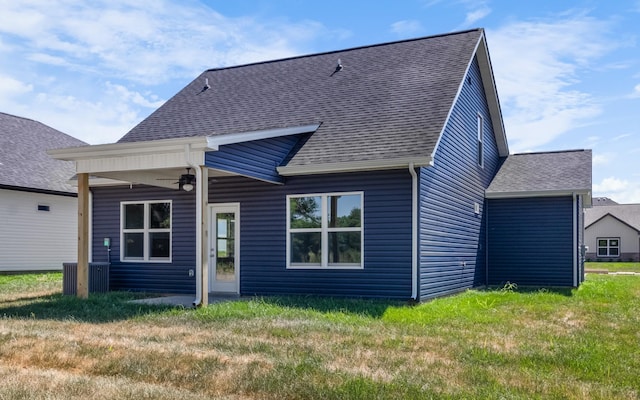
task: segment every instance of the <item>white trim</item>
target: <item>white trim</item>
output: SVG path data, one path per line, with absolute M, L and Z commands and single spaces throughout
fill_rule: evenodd
M 364 191 L 355 191 L 353 192 L 310 193 L 296 194 L 290 194 L 286 196 L 286 269 L 364 269 Z M 351 195 L 356 195 L 360 196 L 360 227 L 328 228 L 328 198 L 334 196 L 348 196 Z M 360 232 L 360 264 L 353 263 L 333 264 L 329 263 L 328 252 L 329 242 L 328 237 L 330 232 Z M 290 200 L 293 198 L 301 198 L 304 197 L 320 197 L 321 205 L 321 228 L 300 228 L 296 229 L 292 232 L 290 215 L 291 211 L 290 206 Z M 321 233 L 321 263 L 311 264 L 291 264 L 291 233 L 307 233 L 309 232 Z
M 411 163 L 416 167 L 427 166 L 431 165 L 432 159 L 429 157 L 413 157 L 411 158 L 400 158 L 384 160 L 371 160 L 318 164 L 285 166 L 277 167 L 278 173 L 283 176 L 306 175 L 330 173 L 335 173 L 352 172 L 407 168 Z
M 305 133 L 315 132 L 319 128 L 320 124 L 310 124 L 310 125 L 282 128 L 235 133 L 213 136 L 207 136 L 207 147 L 217 151 L 221 145 L 225 145 L 245 142 L 265 139 Z
M 207 266 L 209 268 L 208 291 L 214 293 L 229 293 L 240 294 L 240 270 L 241 266 L 240 257 L 241 224 L 240 209 L 240 202 L 233 203 L 208 203 L 208 227 L 210 234 L 210 238 L 207 244 L 207 249 L 209 256 L 209 262 Z M 217 223 L 214 219 L 216 212 L 224 212 L 225 209 L 230 210 L 235 214 L 234 250 L 235 278 L 235 285 L 233 291 L 226 291 L 214 290 L 214 283 L 216 274 L 215 263 L 217 259 L 217 255 L 212 255 L 212 245 L 214 240 L 217 240 Z
M 141 200 L 137 201 L 120 201 L 120 262 L 129 263 L 172 263 L 173 216 L 173 207 L 172 200 Z M 170 228 L 161 228 L 151 229 L 149 226 L 149 208 L 150 204 L 160 204 L 163 203 L 170 203 Z M 149 251 L 149 247 L 150 241 L 149 234 L 156 232 L 169 232 L 169 258 L 151 258 Z M 125 225 L 125 215 L 124 210 L 125 206 L 132 204 L 143 204 L 144 208 L 144 213 L 143 228 L 133 229 L 129 229 L 125 232 L 124 223 Z M 124 239 L 125 233 L 143 233 L 143 258 L 125 258 L 125 252 Z
M 484 118 L 480 112 L 477 112 L 477 164 L 482 168 L 484 168 L 484 158 L 485 154 L 484 147 Z
M 603 236 L 599 237 L 596 237 L 596 248 L 595 250 L 596 258 L 608 258 L 610 259 L 621 258 L 621 237 L 609 236 Z M 607 240 L 607 245 L 606 247 L 607 251 L 607 255 L 599 255 L 599 249 L 604 247 L 599 246 L 599 240 Z M 610 255 L 610 248 L 618 248 L 618 255 Z M 610 240 L 618 240 L 618 246 L 610 246 Z
M 543 197 L 553 197 L 579 195 L 585 195 L 589 194 L 589 191 L 581 190 L 549 190 L 547 191 L 526 191 L 504 192 L 485 192 L 485 198 L 490 199 L 497 199 L 520 198 Z
M 483 85 L 488 105 L 491 122 L 496 140 L 498 150 L 500 157 L 505 157 L 509 155 L 508 143 L 498 96 L 498 94 L 492 69 L 490 57 L 484 31 L 483 32 L 481 38 L 473 55 L 477 56 Z
M 496 87 L 483 29 L 483 31 L 469 60 L 462 79 L 459 85 L 458 90 L 449 109 L 437 141 L 430 158 L 434 160 L 445 130 L 448 124 L 456 104 L 462 92 L 475 57 L 477 57 L 480 74 L 489 111 L 489 115 L 497 145 L 498 151 L 500 157 L 505 157 L 509 155 L 508 144 Z
M 207 137 L 188 137 L 186 138 L 178 138 L 131 142 L 124 142 L 84 146 L 49 150 L 46 152 L 55 159 L 71 161 L 77 161 L 85 159 L 119 157 L 123 157 L 131 155 L 136 155 L 166 153 L 178 153 L 183 154 L 185 145 L 190 145 L 192 150 L 206 151 L 207 147 Z

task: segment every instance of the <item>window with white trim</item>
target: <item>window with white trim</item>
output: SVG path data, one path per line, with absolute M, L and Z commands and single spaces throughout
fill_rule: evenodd
M 484 151 L 483 147 L 484 135 L 484 131 L 483 124 L 484 120 L 481 114 L 477 113 L 477 161 L 479 166 L 482 167 L 484 166 Z
M 121 202 L 121 261 L 137 261 L 141 262 L 154 261 L 167 262 L 171 261 L 171 244 L 172 202 L 166 201 Z
M 620 238 L 597 238 L 597 257 L 620 257 Z
M 349 193 L 339 193 L 296 195 L 287 195 L 287 268 L 363 268 L 363 192 L 351 192 Z

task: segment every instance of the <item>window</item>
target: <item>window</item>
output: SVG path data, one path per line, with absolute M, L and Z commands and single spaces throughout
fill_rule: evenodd
M 43 211 L 48 212 L 50 211 L 50 206 L 48 205 L 42 204 L 38 204 L 37 206 L 37 210 L 39 211 Z
M 484 167 L 484 157 L 483 142 L 484 138 L 483 117 L 478 112 L 477 117 L 477 157 L 478 157 L 477 161 L 479 166 Z
M 620 253 L 620 242 L 619 238 L 597 238 L 597 257 L 619 257 Z
M 363 268 L 363 231 L 362 227 L 363 205 L 363 193 L 342 193 L 287 196 L 287 268 Z
M 121 260 L 126 261 L 171 261 L 171 201 L 151 201 L 147 202 L 121 202 Z

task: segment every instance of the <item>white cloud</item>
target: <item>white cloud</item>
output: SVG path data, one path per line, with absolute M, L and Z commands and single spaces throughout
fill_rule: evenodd
M 602 179 L 601 183 L 593 183 L 593 195 L 596 197 L 607 197 L 611 198 L 617 202 L 622 204 L 629 203 L 640 203 L 640 182 L 631 182 L 625 179 L 620 179 L 612 176 Z
M 587 123 L 601 112 L 601 107 L 593 97 L 574 88 L 574 84 L 579 82 L 579 72 L 590 65 L 615 45 L 606 39 L 607 23 L 587 16 L 579 15 L 569 19 L 551 21 L 513 22 L 497 30 L 489 30 L 487 34 L 496 81 L 511 147 L 514 151 L 540 147 L 566 132 Z
M 474 24 L 478 21 L 482 19 L 491 13 L 491 9 L 485 5 L 481 5 L 481 7 L 472 11 L 467 12 L 463 26 L 468 27 Z
M 122 0 L 86 2 L 78 0 L 55 2 L 44 0 L 31 0 L 27 2 L 1 2 L 0 29 L 0 110 L 37 120 L 92 144 L 116 141 L 191 79 L 205 69 L 286 57 L 301 53 L 308 43 L 319 38 L 344 38 L 350 32 L 328 29 L 318 22 L 306 20 L 293 23 L 282 19 L 263 21 L 250 18 L 228 18 L 196 2 L 142 1 Z
M 0 104 L 3 104 L 3 98 L 5 103 L 8 99 L 14 96 L 21 95 L 31 92 L 33 89 L 33 84 L 27 84 L 10 76 L 0 74 Z
M 631 95 L 632 98 L 639 98 L 640 96 L 640 84 L 639 84 L 635 86 Z
M 424 30 L 420 22 L 416 20 L 402 20 L 391 24 L 391 32 L 398 35 L 405 36 L 418 34 Z
M 595 166 L 600 166 L 609 164 L 611 160 L 615 157 L 615 155 L 611 153 L 605 153 L 603 154 L 594 154 L 592 158 L 592 165 Z
M 294 45 L 327 31 L 321 24 L 311 21 L 282 25 L 266 25 L 250 18 L 227 18 L 208 8 L 192 3 L 170 3 L 166 1 L 142 2 L 116 0 L 107 2 L 93 2 L 71 1 L 62 3 L 42 1 L 4 3 L 0 19 L 0 31 L 18 38 L 25 53 L 34 61 L 58 66 L 65 62 L 80 71 L 93 71 L 96 65 L 113 76 L 144 83 L 150 81 L 161 83 L 177 77 L 190 77 L 206 68 L 284 57 L 295 54 Z

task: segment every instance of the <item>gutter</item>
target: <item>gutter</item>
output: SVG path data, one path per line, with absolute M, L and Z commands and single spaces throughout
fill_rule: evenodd
M 418 185 L 417 172 L 416 174 L 414 163 L 410 162 L 408 168 L 412 178 L 412 263 L 412 280 L 411 284 L 412 288 L 411 293 L 411 299 L 418 301 L 417 287 L 418 285 L 418 214 Z

